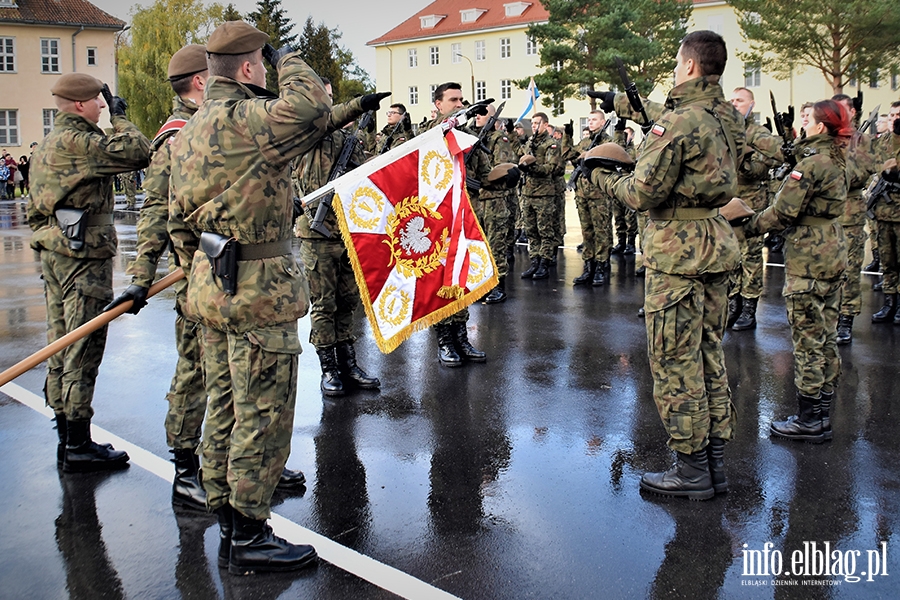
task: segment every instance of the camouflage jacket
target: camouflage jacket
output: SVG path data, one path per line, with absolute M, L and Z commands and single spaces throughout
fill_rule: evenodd
M 603 190 L 592 182 L 590 177 L 583 172 L 577 180 L 575 184 L 575 192 L 576 196 L 587 199 L 607 198 Z M 581 155 L 589 150 L 593 143 L 593 138 L 589 137 L 581 140 L 572 150 L 566 154 L 566 159 L 572 162 L 577 167 Z M 603 129 L 600 132 L 600 143 L 604 143 L 612 141 Z
M 872 208 L 876 220 L 888 222 L 900 222 L 900 193 L 894 192 L 877 200 Z M 889 132 L 879 137 L 874 143 L 874 151 L 876 155 L 876 168 L 879 173 L 885 161 L 891 158 L 900 159 L 900 153 L 898 153 L 898 144 L 900 137 Z
M 174 129 L 152 139 L 150 167 L 146 171 L 143 187 L 145 198 L 137 225 L 137 238 L 136 257 L 128 267 L 126 273 L 132 276 L 132 283 L 144 287 L 149 287 L 155 278 L 158 260 L 168 245 L 169 237 L 167 229 L 168 217 L 169 182 L 171 170 L 171 159 L 170 146 L 178 130 Z M 177 119 L 188 120 L 197 110 L 198 106 L 192 101 L 186 101 L 177 96 L 173 100 L 173 114 L 168 118 L 167 123 Z
M 527 172 L 523 170 L 525 178 L 521 194 L 529 196 L 552 196 L 558 194 L 556 178 L 564 174 L 565 166 L 560 145 L 556 139 L 545 132 L 532 135 L 524 146 L 524 154 L 534 156 L 536 160 L 534 164 Z
M 632 174 L 627 176 L 611 175 L 597 168 L 592 174 L 592 180 L 609 194 L 635 210 L 664 209 L 674 212 L 675 219 L 652 219 L 644 232 L 647 239 L 643 242 L 646 266 L 663 272 L 686 275 L 732 271 L 740 261 L 739 247 L 732 228 L 723 217 L 678 219 L 678 209 L 716 209 L 731 200 L 737 189 L 737 157 L 742 156 L 744 141 L 744 124 L 740 116 L 725 99 L 721 87 L 714 78 L 701 77 L 684 83 L 672 89 L 666 102 L 667 112 L 660 115 L 644 143 Z
M 847 144 L 845 151 L 849 190 L 843 212 L 839 219 L 840 223 L 845 226 L 863 226 L 866 222 L 866 199 L 863 194 L 873 174 L 880 172 L 882 163 L 878 161 L 875 146 L 876 138 L 864 133 L 854 132 Z
M 28 224 L 34 232 L 31 245 L 36 250 L 46 250 L 77 258 L 107 259 L 116 255 L 117 237 L 113 224 L 86 227 L 84 248 L 77 251 L 69 249 L 69 241 L 56 223 L 54 211 L 61 208 L 86 209 L 88 214 L 112 214 L 114 209 L 113 176 L 146 167 L 149 163 L 150 141 L 130 122 L 122 116 L 111 116 L 114 134 L 106 135 L 97 125 L 78 115 L 60 111 L 55 120 L 53 129 L 34 150 L 31 161 L 30 181 L 31 193 L 26 210 Z
M 382 154 L 388 151 L 392 148 L 400 145 L 413 138 L 414 134 L 411 130 L 401 127 L 394 133 L 396 125 L 386 125 L 381 131 L 382 138 L 376 145 L 374 152 L 377 155 Z
M 169 225 L 169 233 L 182 264 L 191 266 L 185 315 L 219 330 L 241 333 L 290 322 L 306 314 L 308 307 L 302 272 L 292 254 L 238 262 L 237 294 L 227 296 L 198 245 L 201 232 L 214 232 L 234 239 L 242 245 L 290 241 L 292 237 L 293 207 L 289 168 L 292 160 L 315 146 L 331 125 L 336 127 L 342 120 L 332 112 L 331 102 L 319 78 L 296 52 L 280 60 L 278 98 L 257 97 L 250 88 L 230 78 L 214 76 L 208 80 L 203 105 L 173 140 Z M 273 346 L 285 343 L 279 338 L 270 340 Z
M 470 199 L 474 201 L 479 199 L 482 191 L 487 194 L 486 198 L 490 197 L 491 188 L 497 188 L 488 182 L 488 176 L 492 168 L 491 156 L 479 145 L 478 145 L 465 152 L 465 162 L 467 182 L 466 186 Z M 458 128 L 471 135 L 478 136 L 480 129 L 473 129 L 466 126 Z M 473 180 L 477 181 L 480 187 L 479 189 L 474 188 L 467 183 Z
M 497 130 L 492 132 L 486 137 L 485 144 L 491 152 L 491 164 L 496 165 L 504 163 L 511 163 L 515 164 L 519 161 L 511 141 L 505 130 Z
M 841 225 L 836 220 L 842 213 L 848 187 L 847 168 L 843 152 L 826 133 L 807 138 L 794 146 L 799 161 L 791 174 L 784 179 L 772 205 L 764 211 L 753 216 L 744 227 L 746 235 L 759 235 L 768 231 L 784 230 L 785 248 L 785 271 L 787 275 L 808 280 L 819 279 L 832 280 L 840 276 L 846 267 L 847 257 L 846 242 Z M 784 295 L 811 289 L 811 283 L 786 281 Z M 804 216 L 835 220 L 830 224 L 801 224 Z
M 769 170 L 782 164 L 784 160 L 781 150 L 782 142 L 781 138 L 772 135 L 766 128 L 746 120 L 746 131 L 745 150 L 739 167 L 737 196 L 741 198 L 753 209 L 757 211 L 764 210 L 768 203 L 768 199 L 765 188 L 768 184 Z

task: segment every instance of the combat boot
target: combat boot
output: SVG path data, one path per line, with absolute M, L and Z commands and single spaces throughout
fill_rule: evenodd
M 880 272 L 880 256 L 879 252 L 877 248 L 873 248 L 872 252 L 873 260 L 862 268 L 864 272 L 865 271 L 875 273 Z
M 230 559 L 228 565 L 229 572 L 238 575 L 248 574 L 252 572 L 276 572 L 296 570 L 313 564 L 318 556 L 312 546 L 293 544 L 275 535 L 265 519 L 255 519 L 245 516 L 237 510 L 232 510 L 233 520 L 233 530 L 231 538 Z
M 486 354 L 474 348 L 468 340 L 466 323 L 455 323 L 450 326 L 452 330 L 456 348 L 458 351 L 458 355 L 467 360 L 481 363 L 486 362 Z
M 727 481 L 724 466 L 724 454 L 725 440 L 720 438 L 709 438 L 709 442 L 706 448 L 707 457 L 712 484 L 716 494 L 727 493 Z
M 608 280 L 610 269 L 610 263 L 608 260 L 603 262 L 598 263 L 597 268 L 594 274 L 592 282 L 592 286 L 596 287 L 605 285 Z
M 380 387 L 380 380 L 376 377 L 369 376 L 362 368 L 358 366 L 356 359 L 355 349 L 351 341 L 344 341 L 338 343 L 336 349 L 337 362 L 340 374 L 346 378 L 350 379 L 359 387 L 363 389 L 376 389 Z
M 219 568 L 228 568 L 230 560 L 231 546 L 234 525 L 233 516 L 234 512 L 229 503 L 214 510 L 218 522 L 220 542 L 217 556 L 217 560 Z
M 824 438 L 826 440 L 831 440 L 833 436 L 830 420 L 830 410 L 834 397 L 834 391 L 828 393 L 822 392 L 820 404 L 820 414 L 822 421 L 822 426 Z
M 881 323 L 890 321 L 894 318 L 896 314 L 897 294 L 892 294 L 888 293 L 884 295 L 884 306 L 870 318 L 873 323 Z
M 439 357 L 441 364 L 447 367 L 458 367 L 462 365 L 462 360 L 454 345 L 453 335 L 451 330 L 451 326 L 446 324 L 436 324 L 434 328 L 437 334 Z
M 65 413 L 55 413 L 55 417 L 56 427 L 58 434 L 57 459 L 57 468 L 62 469 L 64 465 L 64 460 L 67 441 L 67 422 Z
M 544 279 L 549 277 L 549 272 L 550 260 L 543 258 L 541 258 L 537 269 L 532 276 L 532 279 L 535 280 Z
M 635 270 L 635 277 L 641 278 L 646 276 L 646 268 L 643 264 L 642 266 Z
M 540 259 L 537 257 L 532 257 L 530 265 L 528 269 L 521 274 L 521 279 L 532 279 L 534 274 L 536 273 L 539 267 L 540 263 Z
M 592 281 L 597 267 L 597 263 L 594 259 L 590 259 L 584 262 L 583 274 L 573 280 L 573 284 L 577 286 L 578 285 L 586 284 Z
M 712 498 L 715 494 L 710 472 L 706 449 L 690 454 L 678 452 L 675 464 L 665 472 L 646 473 L 642 476 L 640 484 L 641 489 L 665 496 L 687 497 L 693 500 L 706 500 Z
M 893 320 L 893 324 L 896 325 L 900 325 L 900 310 L 895 310 L 895 314 Z M 896 300 L 900 301 L 900 294 L 899 293 Z
M 67 420 L 67 442 L 64 460 L 63 470 L 68 473 L 123 469 L 127 467 L 129 458 L 126 452 L 114 450 L 111 445 L 99 445 L 92 441 L 90 431 L 91 420 L 79 421 Z
M 199 456 L 195 453 L 195 449 L 173 449 L 173 461 L 175 468 L 175 474 L 172 492 L 172 504 L 178 507 L 206 512 L 206 494 L 199 480 Z
M 821 414 L 820 398 L 814 398 L 797 393 L 799 407 L 797 415 L 793 415 L 782 421 L 773 421 L 770 425 L 770 433 L 774 436 L 793 440 L 804 441 L 812 443 L 822 443 L 826 439 L 824 433 Z
M 507 298 L 507 295 L 505 291 L 505 276 L 499 278 L 498 283 L 484 299 L 484 304 L 496 304 L 504 302 Z
M 636 254 L 635 238 L 632 236 L 628 238 L 626 243 L 623 249 L 623 254 L 627 256 Z
M 317 348 L 316 350 L 319 357 L 322 373 L 320 385 L 320 389 L 325 396 L 340 396 L 344 394 L 344 389 L 343 384 L 340 378 L 340 373 L 337 362 L 335 346 L 330 346 L 322 348 Z
M 742 314 L 743 300 L 742 296 L 738 294 L 730 297 L 728 301 L 728 313 L 726 323 L 726 328 L 731 328 L 741 315 Z
M 758 300 L 758 298 L 744 298 L 742 309 L 740 316 L 735 322 L 731 328 L 735 331 L 740 331 L 752 329 L 755 329 L 757 324 L 755 318 Z
M 289 469 L 285 467 L 283 470 L 276 487 L 277 490 L 291 492 L 305 489 L 306 478 L 302 471 Z
M 617 255 L 623 253 L 626 245 L 624 238 L 619 238 L 617 244 L 610 248 L 610 255 Z
M 840 345 L 849 344 L 852 340 L 852 328 L 854 317 L 853 315 L 839 315 L 836 338 L 836 343 Z

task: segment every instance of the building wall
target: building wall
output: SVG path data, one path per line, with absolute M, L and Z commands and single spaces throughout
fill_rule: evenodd
M 0 38 L 15 38 L 16 70 L 12 72 L 0 71 L 0 110 L 16 110 L 18 117 L 18 144 L 10 143 L 1 144 L 17 157 L 27 153 L 30 143 L 42 139 L 44 135 L 43 109 L 55 109 L 55 103 L 50 90 L 62 74 L 73 72 L 72 34 L 76 32 L 76 28 L 0 24 Z M 107 29 L 86 29 L 75 35 L 75 71 L 88 73 L 109 84 L 111 89 L 115 90 L 115 31 Z M 59 73 L 41 73 L 41 39 L 57 39 L 59 46 Z M 96 66 L 88 66 L 87 51 L 88 47 L 96 48 Z M 101 128 L 109 126 L 108 112 L 104 110 L 100 124 Z

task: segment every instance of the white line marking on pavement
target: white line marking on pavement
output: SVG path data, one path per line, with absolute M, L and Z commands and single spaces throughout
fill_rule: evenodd
M 281 516 L 273 513 L 270 523 L 275 533 L 293 543 L 314 545 L 320 558 L 347 572 L 406 599 L 435 599 L 460 600 L 456 597 L 406 573 L 353 550 Z M 101 443 L 112 443 L 116 449 L 124 450 L 129 454 L 130 462 L 169 482 L 174 478 L 174 467 L 170 462 L 93 424 L 92 435 L 94 440 Z M 44 399 L 14 383 L 8 383 L 0 388 L 2 392 L 47 417 L 53 419 L 53 411 L 45 405 Z

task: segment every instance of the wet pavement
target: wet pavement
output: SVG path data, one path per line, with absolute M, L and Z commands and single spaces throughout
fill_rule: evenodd
M 473 305 L 468 333 L 475 346 L 488 352 L 488 363 L 453 369 L 439 367 L 432 331 L 419 332 L 390 355 L 380 355 L 363 321 L 357 349 L 361 365 L 382 379 L 382 390 L 322 400 L 317 357 L 308 344 L 309 319 L 299 321 L 303 345 L 290 467 L 306 472 L 306 493 L 276 498 L 276 514 L 453 595 L 469 599 L 568 598 L 900 598 L 900 469 L 897 359 L 900 327 L 868 323 L 882 296 L 871 291 L 874 277 L 863 277 L 863 314 L 856 320 L 853 344 L 841 348 L 843 371 L 833 410 L 834 441 L 820 446 L 769 440 L 768 423 L 795 410 L 790 336 L 781 295 L 782 268 L 767 266 L 758 330 L 725 335 L 726 358 L 738 416 L 737 438 L 725 450 L 730 492 L 703 503 L 640 494 L 637 483 L 643 471 L 665 469 L 672 461 L 652 399 L 643 322 L 635 314 L 642 301 L 642 280 L 634 278 L 634 258 L 614 259 L 610 286 L 574 288 L 570 281 L 581 272 L 577 219 L 570 207 L 568 243 L 549 281 L 520 281 L 527 255 L 521 249 L 507 284 L 510 299 L 502 305 Z M 115 474 L 61 475 L 55 465 L 56 434 L 47 417 L 0 393 L 0 494 L 0 598 L 392 598 L 397 596 L 361 578 L 351 567 L 321 561 L 317 568 L 294 574 L 236 577 L 216 568 L 217 527 L 211 518 L 173 514 L 169 482 L 137 465 Z M 167 460 L 164 431 L 165 395 L 175 363 L 173 295 L 167 289 L 136 316 L 125 315 L 112 324 L 94 399 L 95 424 Z M 39 263 L 30 248 L 23 203 L 0 203 L 0 371 L 44 346 L 45 324 Z M 117 213 L 120 253 L 115 262 L 117 291 L 128 285 L 123 268 L 134 254 L 136 213 Z M 14 383 L 40 396 L 44 374 L 43 365 L 19 377 Z

